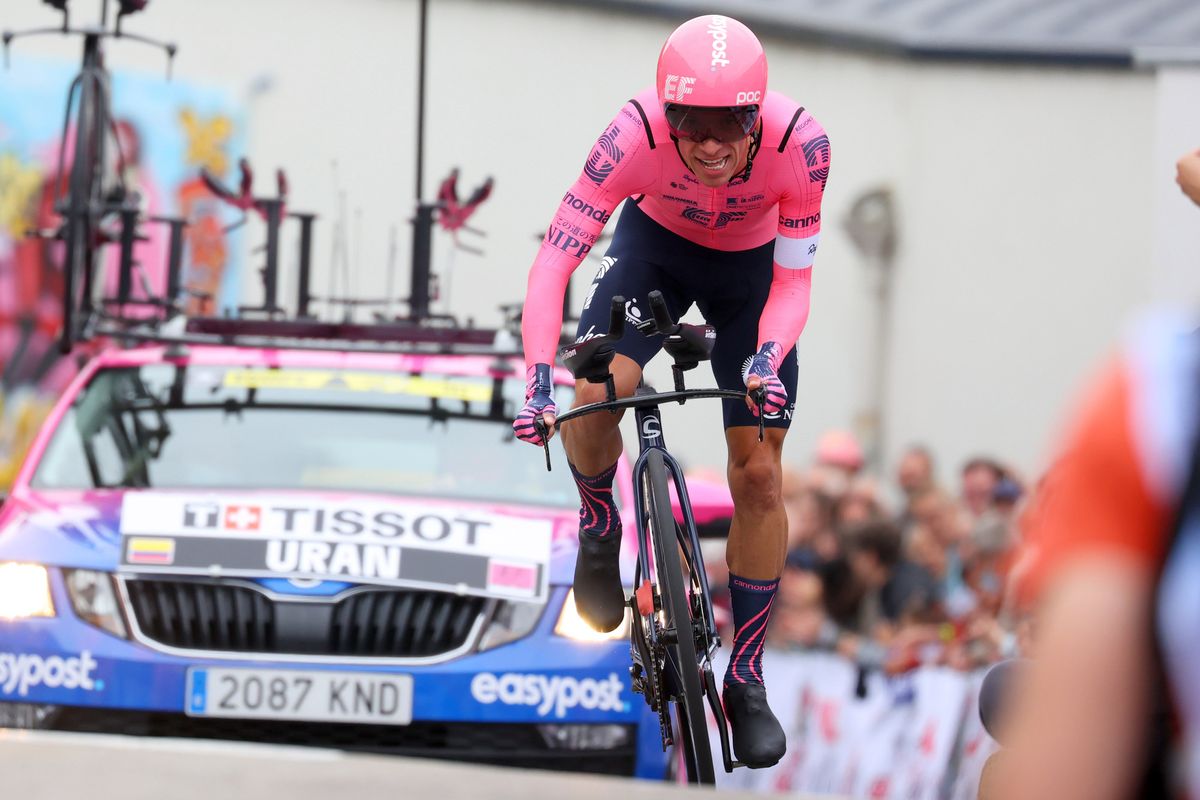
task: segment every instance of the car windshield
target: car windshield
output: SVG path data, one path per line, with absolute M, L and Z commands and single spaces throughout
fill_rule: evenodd
M 282 369 L 158 364 L 100 370 L 80 393 L 58 427 L 31 483 L 37 489 L 144 487 L 167 489 L 300 489 L 380 492 L 562 507 L 576 507 L 579 499 L 560 445 L 551 445 L 554 471 L 547 473 L 542 452 L 513 438 L 510 419 L 523 400 L 524 382 L 514 377 L 459 376 L 355 370 Z M 569 389 L 559 388 L 560 402 L 569 402 Z

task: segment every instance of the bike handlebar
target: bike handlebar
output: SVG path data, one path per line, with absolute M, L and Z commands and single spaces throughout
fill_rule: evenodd
M 166 53 L 168 61 L 168 77 L 171 75 L 173 60 L 179 48 L 172 42 L 162 41 L 139 34 L 124 32 L 121 28 L 121 22 L 124 17 L 144 9 L 149 0 L 119 0 L 120 7 L 113 30 L 100 26 L 78 27 L 70 27 L 66 2 L 53 2 L 46 0 L 47 4 L 63 13 L 63 25 L 51 28 L 39 28 L 20 31 L 4 30 L 0 35 L 0 43 L 4 46 L 5 64 L 7 68 L 9 46 L 14 39 L 53 34 L 60 35 L 74 35 L 99 39 L 125 39 L 159 48 Z
M 680 391 L 648 393 L 609 401 L 600 401 L 571 409 L 556 418 L 556 426 L 586 415 L 603 411 L 614 411 L 627 408 L 650 407 L 668 403 L 683 403 L 690 399 L 708 398 L 741 399 L 745 397 L 745 391 L 712 388 L 710 389 L 687 389 Z
M 675 358 L 676 391 L 636 394 L 632 397 L 616 398 L 612 374 L 607 369 L 613 353 L 611 344 L 622 338 L 625 330 L 626 304 L 624 296 L 614 296 L 611 301 L 609 327 L 606 333 L 563 349 L 564 361 L 578 379 L 606 383 L 608 396 L 605 400 L 572 409 L 556 417 L 555 426 L 589 414 L 605 411 L 613 413 L 626 408 L 652 407 L 667 403 L 685 403 L 688 399 L 701 398 L 744 399 L 748 394 L 757 407 L 758 441 L 764 440 L 764 410 L 766 391 L 761 386 L 747 392 L 727 389 L 684 389 L 682 372 L 695 366 L 698 359 L 707 359 L 712 347 L 713 329 L 708 326 L 687 325 L 673 321 L 661 291 L 655 290 L 648 294 L 652 317 L 635 326 L 645 336 L 663 335 L 668 338 L 664 346 Z M 546 455 L 547 471 L 551 469 L 549 446 L 550 429 L 538 414 L 533 421 Z M 572 365 L 572 359 L 583 358 L 580 363 Z M 673 339 L 678 346 L 672 347 Z
M 665 403 L 684 403 L 688 400 L 701 398 L 742 399 L 747 395 L 742 391 L 713 388 L 711 389 L 686 389 L 669 392 L 656 392 L 636 394 L 632 397 L 609 399 L 571 409 L 555 418 L 555 428 L 565 423 L 584 416 L 602 411 L 613 412 L 627 408 L 648 407 L 656 407 Z M 546 460 L 547 472 L 552 470 L 549 449 L 549 430 L 539 414 L 534 422 L 540 437 Z M 764 436 L 764 426 L 763 407 L 766 392 L 760 389 L 750 394 L 758 406 L 758 440 L 762 443 Z

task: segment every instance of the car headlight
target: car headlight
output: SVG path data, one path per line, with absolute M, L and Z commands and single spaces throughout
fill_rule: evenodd
M 477 650 L 483 651 L 492 649 L 524 637 L 532 631 L 540 618 L 544 605 L 538 602 L 503 601 L 500 605 L 481 638 Z
M 86 622 L 121 638 L 127 638 L 126 628 L 117 598 L 113 577 L 109 573 L 90 570 L 79 569 L 65 571 L 65 581 L 75 614 Z
M 8 562 L 2 562 L 0 566 L 0 619 L 12 620 L 36 617 L 55 617 L 55 610 L 50 591 L 48 571 L 44 566 L 36 564 Z
M 599 632 L 592 628 L 579 614 L 574 599 L 574 589 L 569 591 L 561 613 L 555 628 L 555 634 L 581 642 L 600 642 L 618 640 L 629 636 L 629 614 L 627 609 L 621 623 L 611 632 Z

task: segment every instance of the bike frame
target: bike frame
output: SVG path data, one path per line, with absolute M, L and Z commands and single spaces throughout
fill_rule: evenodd
M 720 645 L 706 572 L 700 554 L 699 538 L 681 466 L 667 450 L 663 432 L 660 406 L 669 403 L 680 403 L 699 398 L 744 399 L 744 392 L 721 389 L 686 389 L 683 385 L 682 370 L 677 366 L 672 369 L 675 374 L 675 391 L 659 393 L 649 386 L 639 385 L 632 397 L 616 399 L 611 374 L 606 378 L 609 399 L 569 410 L 558 418 L 559 425 L 572 419 L 603 410 L 611 412 L 633 407 L 640 451 L 632 470 L 634 503 L 637 509 L 643 508 L 645 497 L 643 486 L 651 453 L 657 452 L 675 488 L 683 518 L 682 529 L 676 524 L 676 539 L 684 555 L 686 568 L 693 574 L 698 574 L 703 601 L 701 608 L 707 645 L 706 653 L 697 653 L 697 667 L 703 667 L 704 693 L 717 725 L 724 770 L 729 774 L 742 763 L 734 760 L 727 722 L 711 667 L 711 659 Z M 634 614 L 640 613 L 640 588 L 652 564 L 650 537 L 643 514 L 637 515 L 638 555 L 634 578 L 635 595 L 631 602 Z M 656 625 L 645 629 L 650 646 L 657 648 L 662 643 Z M 662 542 L 664 547 L 672 543 Z
M 660 403 L 669 402 L 648 386 L 636 389 L 634 398 L 655 395 L 654 403 L 635 407 L 635 419 L 639 440 L 639 456 L 632 467 L 634 505 L 641 509 L 644 500 L 643 477 L 649 452 L 654 449 L 659 452 L 675 487 L 684 520 L 683 530 L 676 533 L 689 569 L 700 576 L 703 601 L 704 624 L 709 643 L 707 656 L 711 657 L 720 645 L 706 571 L 700 558 L 700 543 L 681 467 L 678 462 L 666 449 L 662 426 Z M 639 557 L 634 578 L 635 587 L 641 581 L 643 566 L 653 564 L 644 519 L 639 515 L 637 520 Z M 652 629 L 652 640 L 657 638 Z

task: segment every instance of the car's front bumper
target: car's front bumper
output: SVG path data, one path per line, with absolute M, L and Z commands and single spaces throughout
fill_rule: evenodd
M 286 661 L 178 656 L 110 635 L 76 618 L 61 604 L 58 618 L 0 622 L 0 726 L 301 744 L 532 767 L 661 778 L 666 768 L 657 719 L 629 686 L 627 642 L 584 644 L 553 635 L 554 614 L 546 614 L 530 636 L 493 650 L 435 664 L 385 665 L 352 659 L 339 663 L 306 661 L 301 657 Z M 412 677 L 411 723 L 401 725 L 273 719 L 220 718 L 189 713 L 189 672 L 207 667 L 402 675 Z M 557 609 L 562 597 L 557 594 L 548 607 Z

